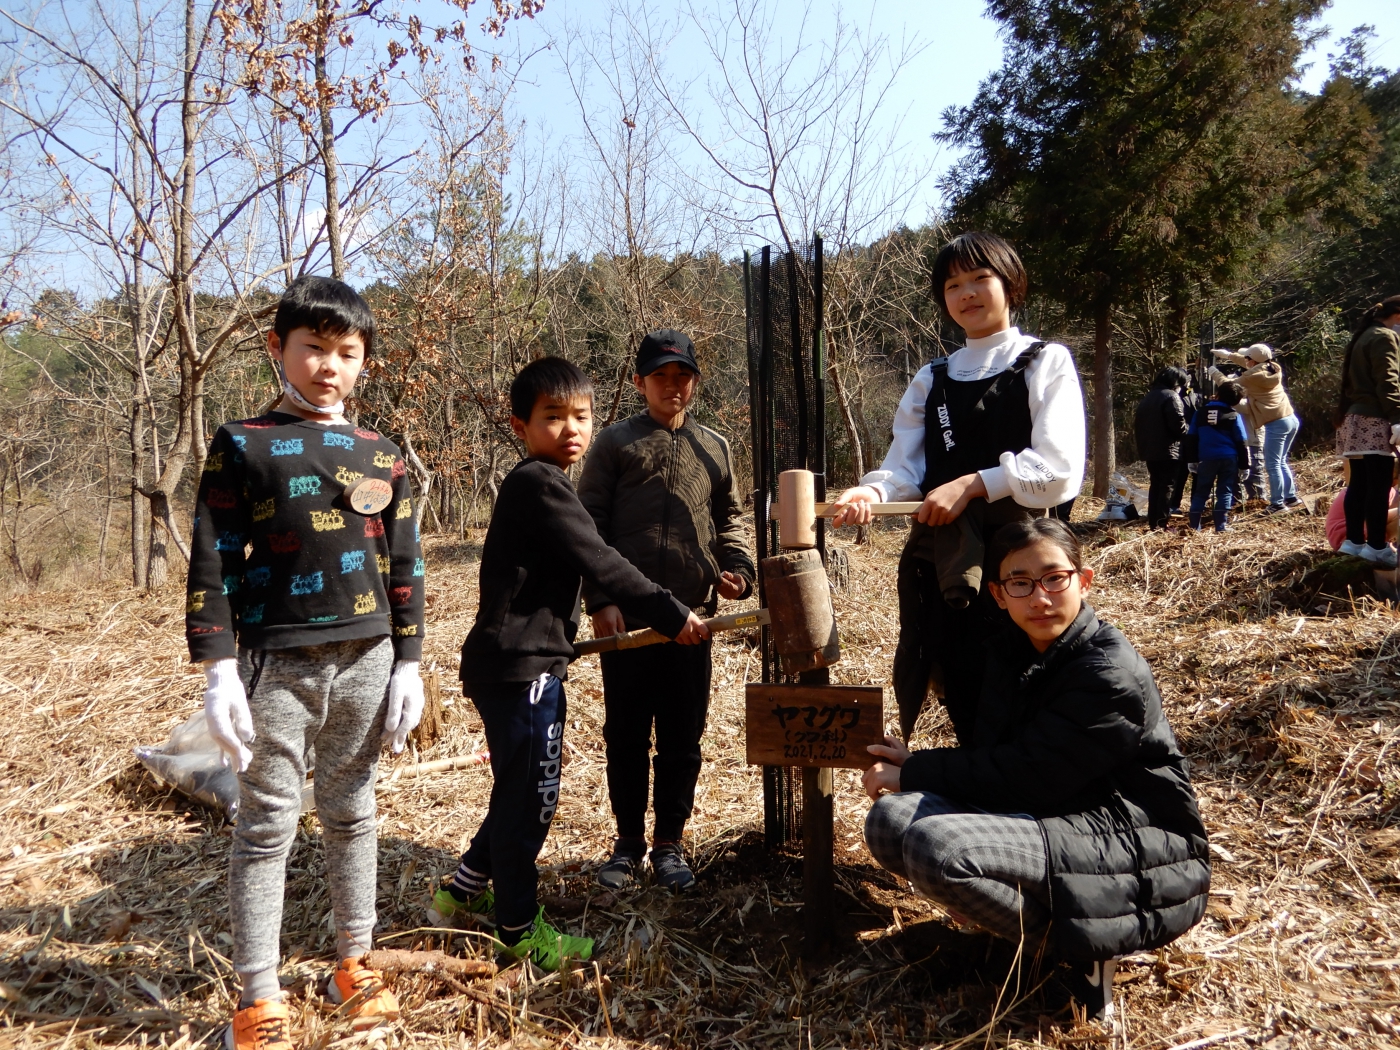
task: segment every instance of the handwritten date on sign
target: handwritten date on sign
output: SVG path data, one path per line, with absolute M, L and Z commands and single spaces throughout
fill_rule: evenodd
M 746 746 L 748 764 L 867 769 L 875 759 L 866 750 L 867 745 L 882 743 L 884 732 L 883 688 L 875 686 L 748 684 L 746 688 Z

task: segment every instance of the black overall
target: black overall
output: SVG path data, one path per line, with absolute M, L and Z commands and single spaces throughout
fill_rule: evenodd
M 920 542 L 931 530 L 915 521 L 899 563 L 897 581 L 900 615 L 900 633 L 892 674 L 902 730 L 907 741 L 925 701 L 931 681 L 941 681 L 942 700 L 961 744 L 971 732 L 983 675 L 983 642 L 1010 621 L 984 586 L 968 607 L 956 608 L 945 602 L 934 563 L 919 555 Z M 1032 423 L 1025 371 L 1046 344 L 1039 341 L 1023 351 L 1006 371 L 970 382 L 947 378 L 947 358 L 933 362 L 933 380 L 925 410 L 925 476 L 921 488 L 924 495 L 946 482 L 998 465 L 1003 452 L 1019 453 L 1032 445 Z M 1009 507 L 1010 517 L 1033 517 L 1029 508 Z M 983 578 L 995 579 L 995 567 L 984 565 Z

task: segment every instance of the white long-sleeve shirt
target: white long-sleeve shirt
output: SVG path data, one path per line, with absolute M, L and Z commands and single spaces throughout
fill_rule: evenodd
M 990 502 L 1010 496 L 1021 506 L 1034 509 L 1052 508 L 1079 494 L 1084 478 L 1086 443 L 1083 394 L 1072 354 L 1062 344 L 1048 343 L 1025 371 L 1032 424 L 1031 447 L 1018 452 L 1003 452 L 997 466 L 980 471 Z M 925 408 L 932 384 L 932 365 L 919 370 L 901 400 L 893 421 L 893 441 L 880 469 L 867 473 L 859 483 L 879 491 L 883 501 L 914 501 L 922 498 L 921 486 L 925 473 Z M 1012 327 L 991 336 L 971 340 L 948 357 L 948 378 L 959 381 L 973 381 L 1008 370 L 1022 351 L 1038 340 Z

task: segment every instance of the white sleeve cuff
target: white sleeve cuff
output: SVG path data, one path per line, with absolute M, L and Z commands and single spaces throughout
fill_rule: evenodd
M 979 472 L 987 492 L 986 500 L 990 503 L 1012 496 L 1012 488 L 1005 467 L 999 465 L 995 467 L 985 469 Z

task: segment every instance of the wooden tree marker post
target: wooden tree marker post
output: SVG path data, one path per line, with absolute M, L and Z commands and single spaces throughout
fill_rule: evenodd
M 884 730 L 883 689 L 877 686 L 830 686 L 828 668 L 804 672 L 798 684 L 747 684 L 746 689 L 746 758 L 749 764 L 803 767 L 803 894 L 804 952 L 813 957 L 830 947 L 834 928 L 834 841 L 833 768 L 868 768 L 872 760 L 865 747 L 882 742 Z

